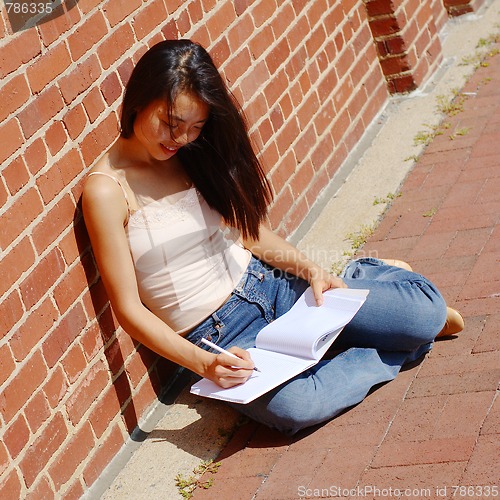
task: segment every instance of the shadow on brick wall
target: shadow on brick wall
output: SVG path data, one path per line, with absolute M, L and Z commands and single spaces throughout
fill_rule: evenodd
M 79 226 L 80 230 L 74 232 L 81 260 L 90 263 L 84 266 L 91 303 L 87 310 L 90 320 L 86 329 L 82 334 L 82 341 L 87 347 L 85 351 L 90 365 L 98 357 L 102 358 L 106 369 L 106 381 L 89 385 L 99 392 L 92 398 L 96 403 L 90 414 L 92 425 L 99 420 L 99 427 L 105 428 L 120 413 L 128 433 L 131 434 L 137 429 L 141 416 L 145 414 L 145 410 L 160 397 L 171 383 L 178 366 L 159 356 L 132 338 L 120 327 L 113 313 L 108 297 L 94 261 L 88 235 L 82 219 L 81 199 L 74 215 L 73 224 L 75 228 Z M 92 375 L 94 378 L 103 377 L 101 373 Z
M 43 24 L 47 23 L 61 17 L 66 16 L 77 5 L 79 0 L 36 0 L 31 1 L 21 0 L 4 0 L 5 7 L 8 19 L 10 31 L 16 33 Z

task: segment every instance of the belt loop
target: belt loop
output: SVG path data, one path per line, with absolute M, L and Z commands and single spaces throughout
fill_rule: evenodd
M 224 325 L 225 324 L 221 321 L 216 312 L 215 311 L 212 315 L 212 319 L 213 319 L 215 324 L 214 326 L 217 331 L 220 331 Z

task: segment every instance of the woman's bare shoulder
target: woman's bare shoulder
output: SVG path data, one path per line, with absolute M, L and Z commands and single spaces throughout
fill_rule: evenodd
M 82 197 L 82 202 L 85 218 L 96 217 L 96 213 L 100 218 L 105 212 L 109 218 L 113 213 L 121 219 L 128 217 L 128 198 L 118 172 L 108 163 L 100 160 L 91 170 L 87 175 L 83 186 Z
M 120 169 L 116 160 L 117 156 L 115 150 L 115 146 L 113 145 L 102 155 L 88 173 L 84 185 L 84 194 L 94 193 L 104 195 L 111 195 L 117 191 L 116 187 L 123 183 L 123 177 L 120 172 Z

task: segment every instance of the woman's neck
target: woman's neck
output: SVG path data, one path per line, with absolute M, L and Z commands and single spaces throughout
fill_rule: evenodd
M 153 158 L 139 145 L 132 139 L 125 139 L 120 136 L 108 152 L 108 165 L 115 170 L 121 170 L 124 177 L 132 190 L 137 193 L 150 193 L 154 198 L 158 198 L 185 190 L 193 185 L 177 157 L 173 157 L 167 160 L 160 161 Z
M 160 167 L 164 168 L 169 165 L 170 160 L 158 160 L 152 157 L 134 135 L 130 138 L 119 137 L 114 144 L 110 152 L 110 156 L 112 156 L 116 163 L 122 165 L 122 168 L 133 167 L 151 167 L 156 168 Z

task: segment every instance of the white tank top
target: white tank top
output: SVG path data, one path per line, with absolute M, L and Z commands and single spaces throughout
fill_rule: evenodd
M 238 232 L 225 226 L 219 213 L 210 208 L 199 192 L 193 187 L 186 191 L 152 202 L 129 214 L 126 230 L 137 279 L 140 297 L 146 307 L 178 333 L 184 333 L 198 324 L 215 311 L 227 298 L 238 283 L 247 267 L 251 257 L 250 252 L 243 247 L 238 237 Z M 93 172 L 113 178 L 120 186 L 128 203 L 126 192 L 118 179 L 105 173 Z

